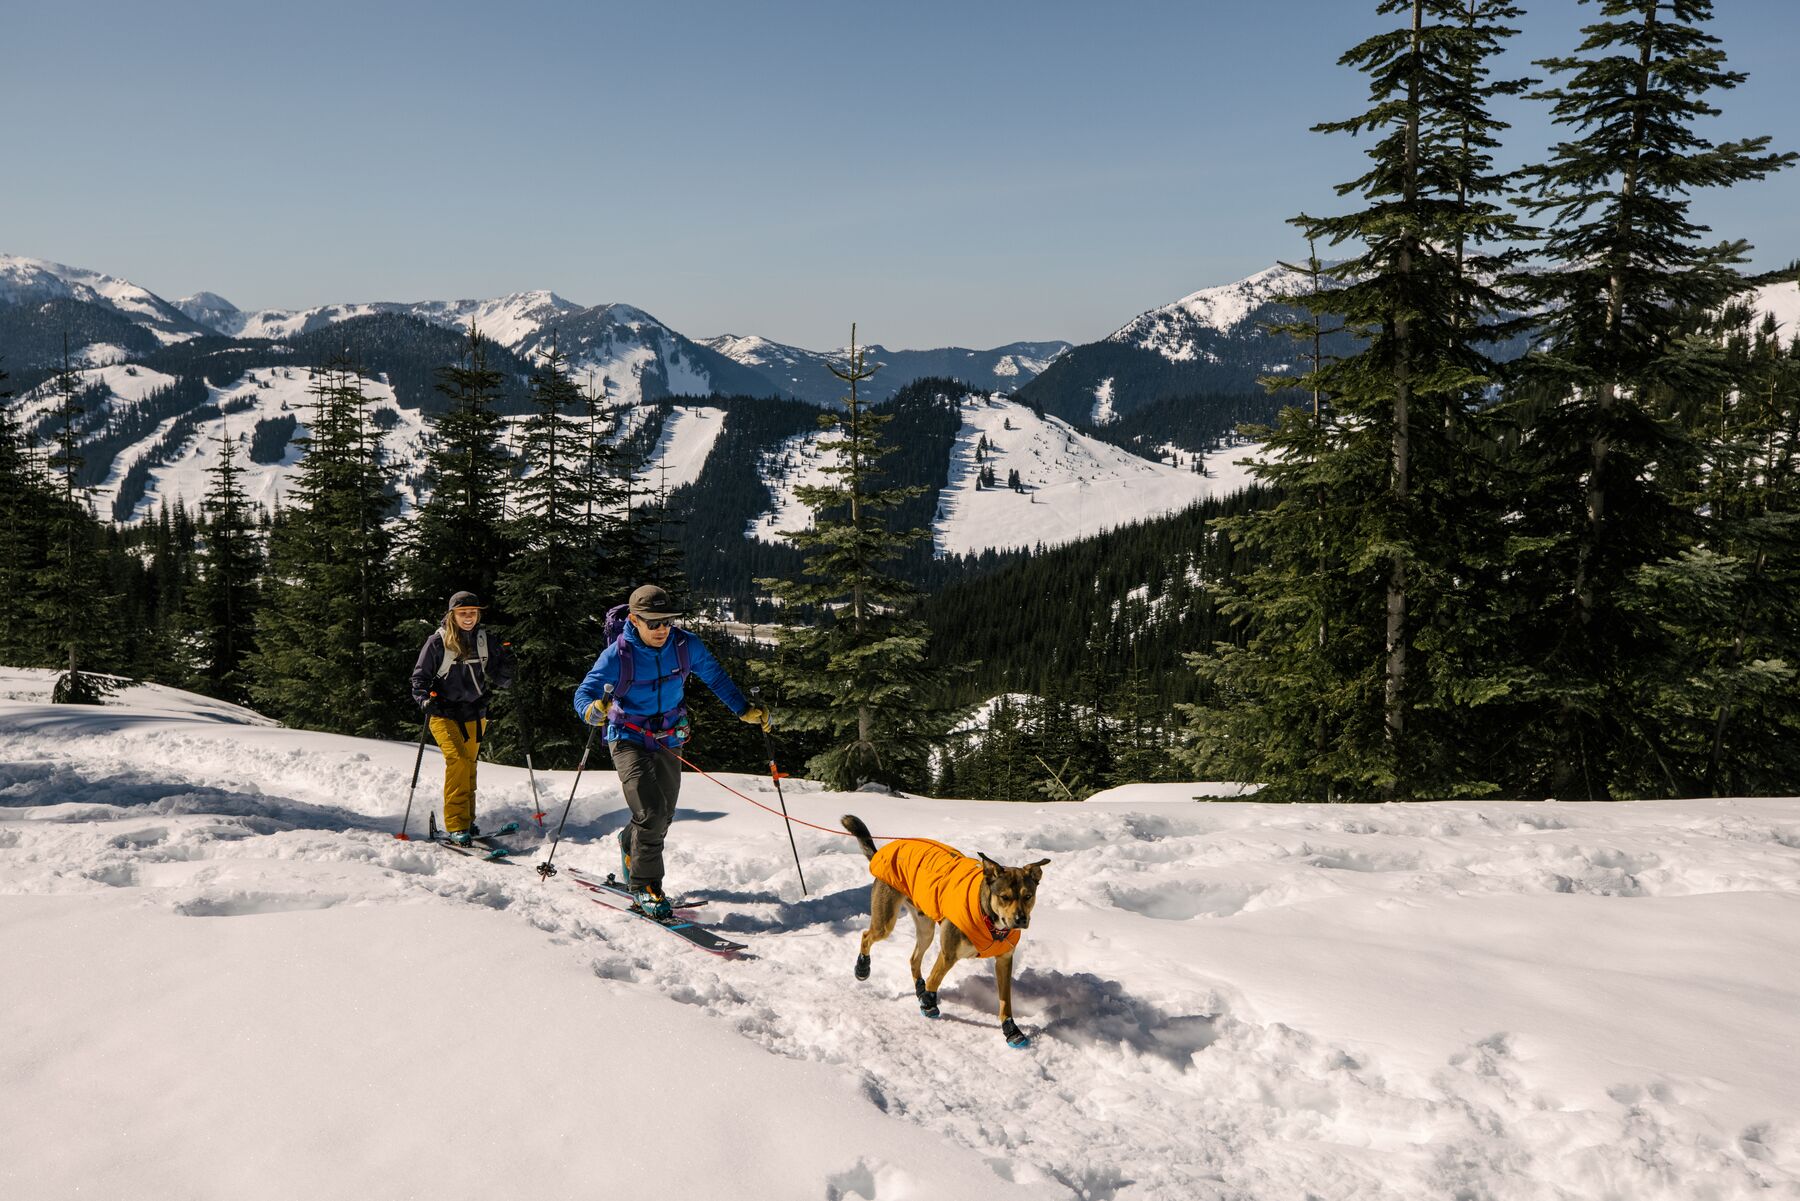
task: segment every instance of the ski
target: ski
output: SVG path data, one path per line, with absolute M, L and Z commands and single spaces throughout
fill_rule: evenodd
M 592 894 L 589 899 L 613 909 L 634 915 L 659 926 L 700 949 L 725 956 L 730 956 L 747 949 L 747 945 L 728 940 L 709 929 L 677 916 L 658 918 L 647 913 L 631 900 L 628 890 L 570 873 L 572 881 L 579 887 L 587 890 Z
M 517 862 L 509 856 L 512 852 L 502 846 L 459 846 L 437 836 L 432 842 L 467 859 L 480 859 L 484 862 Z
M 508 857 L 513 853 L 511 849 L 495 844 L 486 844 L 482 840 L 478 840 L 465 847 L 451 842 L 441 835 L 430 840 L 449 851 L 465 857 L 475 857 L 487 862 L 511 864 L 515 862 Z
M 502 863 L 514 862 L 507 857 L 515 853 L 514 849 L 493 841 L 494 838 L 515 832 L 520 828 L 517 822 L 509 822 L 495 832 L 476 835 L 467 847 L 450 842 L 445 834 L 437 828 L 434 812 L 428 820 L 428 840 L 464 857 L 477 857 L 487 862 Z
M 630 890 L 614 875 L 609 873 L 604 879 L 598 879 L 573 868 L 559 869 L 587 887 L 602 889 L 613 893 L 627 900 L 631 899 Z M 705 898 L 687 898 L 679 901 L 671 900 L 671 908 L 676 910 L 693 909 L 705 904 Z

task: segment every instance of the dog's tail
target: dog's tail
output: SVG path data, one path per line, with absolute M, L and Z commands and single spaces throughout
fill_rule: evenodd
M 844 815 L 841 819 L 841 824 L 856 838 L 866 857 L 873 858 L 877 851 L 872 835 L 865 824 L 857 817 L 853 815 Z

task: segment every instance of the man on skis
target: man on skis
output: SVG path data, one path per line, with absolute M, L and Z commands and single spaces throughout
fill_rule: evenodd
M 686 677 L 696 673 L 740 720 L 768 727 L 766 711 L 749 703 L 711 651 L 693 634 L 673 624 L 680 614 L 663 587 L 646 583 L 635 590 L 624 609 L 625 625 L 606 645 L 574 695 L 574 710 L 590 725 L 606 724 L 605 739 L 633 818 L 620 834 L 625 874 L 635 901 L 650 916 L 665 917 L 672 911 L 663 887 L 665 835 L 675 810 L 680 784 L 681 763 L 674 752 L 688 740 L 689 726 L 685 704 Z M 612 685 L 611 704 L 605 702 L 607 686 Z

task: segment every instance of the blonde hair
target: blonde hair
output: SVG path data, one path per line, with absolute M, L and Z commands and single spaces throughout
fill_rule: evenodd
M 456 623 L 453 611 L 447 611 L 444 617 L 441 631 L 444 647 L 456 661 L 466 657 L 470 649 L 464 642 L 461 629 Z

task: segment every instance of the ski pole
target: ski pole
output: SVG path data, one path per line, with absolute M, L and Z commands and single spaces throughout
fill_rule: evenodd
M 780 782 L 782 775 L 777 766 L 772 740 L 766 720 L 766 708 L 763 732 L 769 763 L 771 777 L 775 785 L 794 857 L 803 895 L 809 895 L 806 887 L 792 827 L 792 822 L 787 812 Z
M 569 798 L 565 805 L 565 809 L 557 828 L 549 854 L 544 862 L 538 865 L 536 869 L 541 879 L 546 880 L 556 872 L 553 861 L 560 837 L 578 787 L 580 778 L 590 754 L 595 735 L 600 727 L 596 724 L 591 726 L 589 735 L 576 771 Z M 602 700 L 609 705 L 614 686 L 608 684 L 605 688 Z
M 396 839 L 409 841 L 410 837 L 406 830 L 410 819 L 410 810 L 412 806 L 421 769 L 424 746 L 430 727 L 430 719 L 427 715 L 422 726 L 407 804 L 401 828 L 395 835 Z M 436 692 L 429 694 L 435 699 Z

